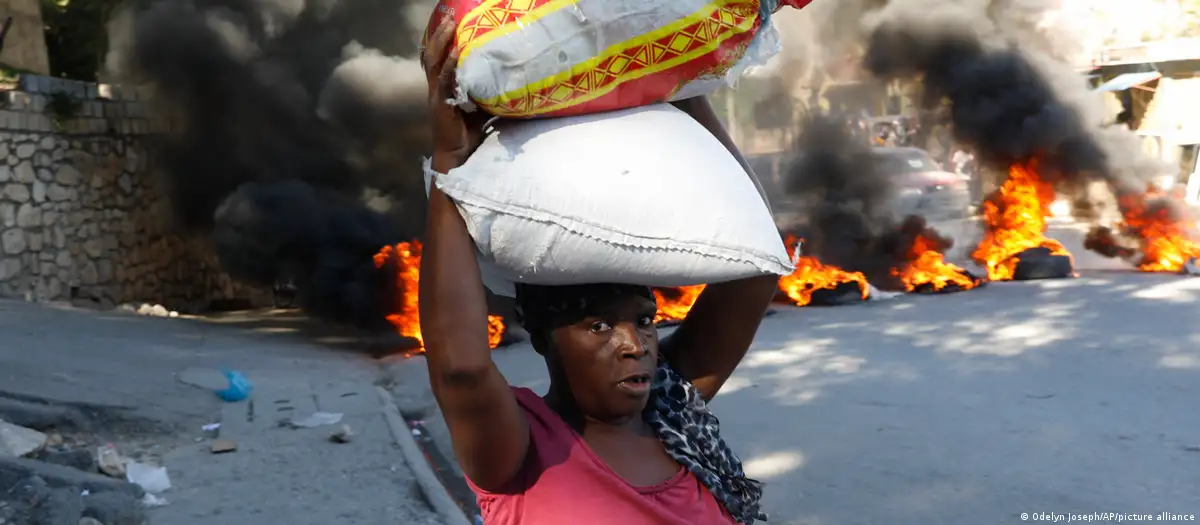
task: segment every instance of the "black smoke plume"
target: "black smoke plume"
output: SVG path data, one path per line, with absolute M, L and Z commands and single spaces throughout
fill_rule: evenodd
M 923 34 L 906 27 L 884 23 L 871 36 L 863 66 L 874 75 L 883 78 L 921 76 L 926 93 L 949 101 L 952 129 L 957 140 L 974 147 L 983 163 L 1004 168 L 1036 158 L 1041 158 L 1043 177 L 1108 177 L 1106 153 L 1092 137 L 1076 109 L 1060 101 L 1049 84 L 1028 60 L 1015 48 L 986 51 L 983 43 L 969 35 L 950 33 Z
M 955 8 L 915 10 L 930 3 L 897 1 L 879 14 L 879 21 L 869 36 L 863 68 L 881 80 L 920 78 L 929 104 L 947 103 L 955 140 L 972 148 L 993 179 L 988 186 L 997 187 L 1007 175 L 1009 167 L 1036 159 L 1039 177 L 1056 188 L 1057 194 L 1070 200 L 1075 218 L 1097 224 L 1106 213 L 1118 211 L 1131 195 L 1143 194 L 1157 166 L 1144 158 L 1129 134 L 1113 129 L 1101 129 L 1100 120 L 1088 114 L 1080 101 L 1091 95 L 1083 80 L 1068 64 L 1020 47 L 1020 41 L 989 34 L 989 22 L 982 16 L 967 16 L 968 10 Z M 1094 191 L 1098 185 L 1107 191 Z
M 300 305 L 314 315 L 366 325 L 378 324 L 394 298 L 388 296 L 393 276 L 375 269 L 372 257 L 382 246 L 415 237 L 422 225 L 424 194 L 418 155 L 426 150 L 424 77 L 413 59 L 424 20 L 415 20 L 407 1 L 197 0 L 139 0 L 119 14 L 110 27 L 109 69 L 119 82 L 151 87 L 155 116 L 172 120 L 172 130 L 155 143 L 163 185 L 181 231 L 211 237 L 222 268 L 235 278 L 266 287 L 285 282 L 296 286 Z
M 800 215 L 784 230 L 803 239 L 802 255 L 813 256 L 823 263 L 863 273 L 874 286 L 886 290 L 904 290 L 903 285 L 893 274 L 893 269 L 901 268 L 913 258 L 910 252 L 918 237 L 924 237 L 932 248 L 942 253 L 953 247 L 953 241 L 939 234 L 920 216 L 908 216 L 899 221 L 891 206 L 897 187 L 866 141 L 854 131 L 852 119 L 833 115 L 815 114 L 806 117 L 800 125 L 802 130 L 794 147 L 797 157 L 786 173 L 782 189 Z

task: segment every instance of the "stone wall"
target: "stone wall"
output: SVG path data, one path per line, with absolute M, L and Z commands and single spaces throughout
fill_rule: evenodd
M 45 41 L 45 32 L 39 0 L 0 0 L 0 24 L 8 16 L 13 17 L 13 23 L 4 40 L 3 48 L 0 52 L 0 62 L 8 66 L 39 74 L 49 74 L 48 50 Z
M 152 302 L 185 312 L 205 308 L 214 301 L 244 299 L 259 305 L 270 298 L 267 292 L 238 285 L 217 269 L 207 239 L 182 238 L 173 231 L 168 205 L 159 191 L 152 158 L 144 143 L 151 135 L 168 130 L 168 122 L 152 119 L 137 90 L 36 76 L 23 76 L 17 90 L 2 92 L 0 99 L 0 296 L 42 301 L 91 299 L 107 305 L 132 302 Z

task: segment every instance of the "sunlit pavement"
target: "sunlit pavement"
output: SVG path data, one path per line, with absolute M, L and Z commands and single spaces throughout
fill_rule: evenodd
M 789 309 L 766 319 L 750 355 L 713 404 L 727 438 L 744 459 L 749 474 L 767 483 L 766 506 L 776 524 L 991 524 L 1020 522 L 1022 513 L 1200 513 L 1200 325 L 1196 317 L 1200 278 L 1132 273 L 1121 263 L 1081 252 L 1082 230 L 1065 224 L 1052 230 L 1076 255 L 1080 279 L 995 284 L 971 292 L 940 296 L 911 296 L 857 306 Z M 525 345 L 496 352 L 498 364 L 511 382 L 543 393 L 547 385 L 542 361 Z M 408 377 L 419 378 L 423 361 L 413 360 Z

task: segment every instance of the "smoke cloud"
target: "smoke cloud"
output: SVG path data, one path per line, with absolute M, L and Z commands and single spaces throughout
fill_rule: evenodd
M 787 171 L 782 189 L 801 213 L 786 230 L 803 239 L 803 255 L 816 257 L 820 261 L 846 270 L 861 272 L 876 287 L 887 290 L 903 290 L 904 286 L 892 272 L 914 258 L 912 251 L 918 237 L 924 237 L 928 248 L 943 253 L 954 245 L 952 240 L 939 234 L 921 217 L 911 215 L 899 221 L 891 204 L 898 189 L 893 182 L 895 176 L 886 169 L 867 142 L 852 129 L 853 121 L 832 115 L 814 114 L 805 117 L 795 148 L 799 155 Z
M 418 155 L 427 150 L 424 77 L 414 58 L 428 8 L 405 1 L 363 0 L 140 0 L 120 13 L 110 25 L 109 71 L 116 81 L 152 87 L 156 115 L 172 119 L 174 129 L 155 144 L 169 202 L 182 232 L 211 236 L 222 267 L 233 277 L 265 286 L 287 281 L 297 288 L 300 305 L 312 314 L 366 325 L 380 323 L 389 303 L 390 276 L 374 269 L 372 257 L 382 246 L 415 237 L 421 228 L 425 200 Z
M 931 0 L 895 0 L 863 18 L 870 32 L 864 67 L 879 79 L 921 78 L 928 102 L 948 101 L 948 115 L 955 140 L 976 150 L 976 154 L 991 170 L 994 185 L 1005 177 L 1010 166 L 1037 158 L 1039 177 L 1054 185 L 1059 195 L 1071 199 L 1076 217 L 1094 224 L 1114 216 L 1130 196 L 1143 193 L 1151 176 L 1164 172 L 1163 165 L 1143 154 L 1134 136 L 1122 127 L 1103 128 L 1105 119 L 1100 101 L 1066 60 L 1075 50 L 1063 44 L 1064 38 L 1045 24 L 1049 2 L 1031 0 L 942 2 Z

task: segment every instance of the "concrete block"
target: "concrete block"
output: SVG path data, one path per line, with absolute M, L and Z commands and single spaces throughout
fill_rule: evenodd
M 31 97 L 29 94 L 19 91 L 8 91 L 5 95 L 9 110 L 20 111 L 24 111 L 30 109 L 31 103 Z
M 10 130 L 15 129 L 16 119 L 17 112 L 5 110 L 0 110 L 0 129 L 5 129 Z
M 18 89 L 19 89 L 28 93 L 42 93 L 41 86 L 43 78 L 48 78 L 41 75 L 29 74 L 21 74 L 18 80 Z
M 53 131 L 53 126 L 49 118 L 45 114 L 31 113 L 28 116 L 28 125 L 31 131 L 48 132 Z
M 31 455 L 42 450 L 46 443 L 48 436 L 41 432 L 0 420 L 0 457 L 21 457 Z

